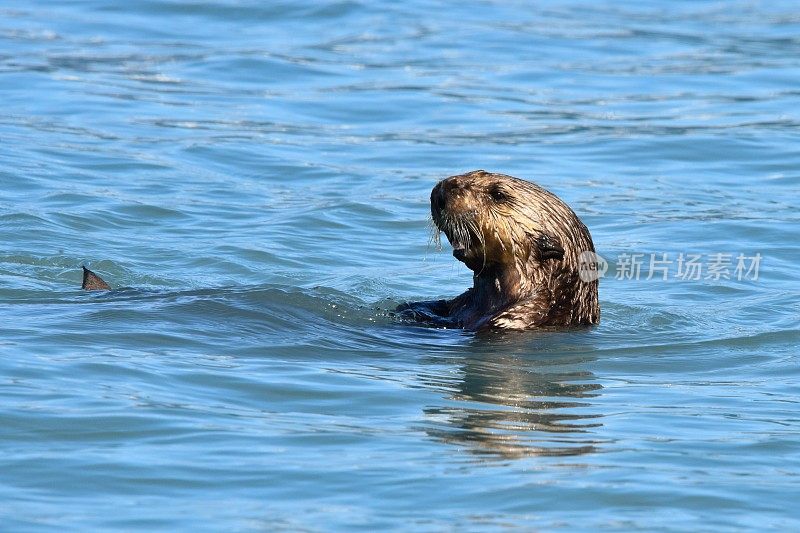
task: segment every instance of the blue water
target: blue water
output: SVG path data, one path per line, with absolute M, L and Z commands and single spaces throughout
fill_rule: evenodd
M 4 531 L 94 530 L 289 531 L 366 530 L 791 530 L 800 528 L 800 289 L 800 209 L 800 19 L 796 1 L 535 2 L 266 2 L 242 0 L 50 1 L 0 3 L 0 528 Z M 471 284 L 470 273 L 430 239 L 428 194 L 438 179 L 480 167 L 534 180 L 568 201 L 591 230 L 598 250 L 611 265 L 600 286 L 602 321 L 594 330 L 481 336 L 400 323 L 387 312 L 401 301 L 455 296 Z M 651 254 L 700 254 L 705 269 L 717 253 L 732 254 L 728 276 L 682 279 L 674 262 L 667 277 L 649 276 Z M 80 264 L 87 264 L 119 291 L 81 293 Z M 737 255 L 761 257 L 757 278 L 734 273 Z M 624 276 L 630 255 L 643 254 L 642 276 Z

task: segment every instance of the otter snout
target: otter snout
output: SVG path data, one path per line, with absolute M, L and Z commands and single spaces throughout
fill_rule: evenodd
M 480 268 L 480 261 L 476 258 L 483 255 L 477 247 L 482 241 L 479 230 L 474 219 L 475 211 L 475 201 L 474 192 L 463 176 L 452 176 L 437 183 L 431 193 L 431 212 L 433 221 L 437 229 L 443 232 L 453 248 L 452 255 L 472 269 Z
M 440 181 L 433 189 L 431 195 L 431 206 L 434 214 L 441 213 L 446 210 L 449 202 L 457 191 L 462 189 L 462 185 L 454 179 L 454 176 Z
M 439 215 L 446 207 L 445 187 L 443 185 L 445 180 L 438 182 L 431 192 L 431 212 L 435 222 Z
M 431 194 L 431 208 L 432 216 L 434 221 L 440 229 L 445 230 L 438 224 L 442 219 L 442 215 L 446 214 L 458 216 L 460 213 L 465 194 L 468 188 L 466 184 L 461 180 L 461 176 L 453 176 L 442 180 L 435 185 Z

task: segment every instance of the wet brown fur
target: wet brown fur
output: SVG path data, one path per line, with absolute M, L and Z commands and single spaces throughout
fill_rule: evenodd
M 455 299 L 405 304 L 397 310 L 424 321 L 472 330 L 489 329 L 525 329 L 589 325 L 599 323 L 598 281 L 583 281 L 579 274 L 582 252 L 595 250 L 589 231 L 572 210 L 555 195 L 533 183 L 506 175 L 477 170 L 444 179 L 435 186 L 431 194 L 431 212 L 437 238 L 441 230 L 453 247 L 453 255 L 473 271 L 473 287 Z

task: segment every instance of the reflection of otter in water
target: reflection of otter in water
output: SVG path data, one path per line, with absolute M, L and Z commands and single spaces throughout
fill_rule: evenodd
M 476 454 L 511 459 L 533 456 L 576 456 L 598 452 L 604 442 L 601 437 L 602 415 L 598 410 L 597 399 L 602 393 L 602 386 L 590 369 L 593 358 L 581 349 L 571 349 L 549 334 L 540 341 L 542 350 L 531 344 L 531 337 L 524 337 L 524 343 L 515 349 L 513 341 L 519 337 L 496 339 L 484 346 L 473 344 L 456 372 L 426 372 L 423 383 L 445 392 L 445 402 L 425 408 L 428 419 L 424 429 L 432 438 L 452 444 Z M 545 346 L 552 348 L 549 354 L 541 356 Z M 552 345 L 562 346 L 553 351 Z
M 570 208 L 555 195 L 532 183 L 509 176 L 477 170 L 445 179 L 436 185 L 431 194 L 431 213 L 436 228 L 445 234 L 453 248 L 453 255 L 473 271 L 474 286 L 455 299 L 404 304 L 397 308 L 403 315 L 439 325 L 462 327 L 469 330 L 490 329 L 528 329 L 542 327 L 562 327 L 599 323 L 598 279 L 582 280 L 581 269 L 590 268 L 594 249 L 589 231 Z

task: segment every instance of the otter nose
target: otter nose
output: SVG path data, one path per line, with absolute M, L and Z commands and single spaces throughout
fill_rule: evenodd
M 456 193 L 463 188 L 461 183 L 453 177 L 440 181 L 434 188 L 431 195 L 431 205 L 440 211 L 445 210 L 448 197 L 452 197 L 453 194 Z
M 437 184 L 434 188 L 431 195 L 431 203 L 432 207 L 439 211 L 444 211 L 446 204 L 446 199 L 445 182 L 443 181 Z

